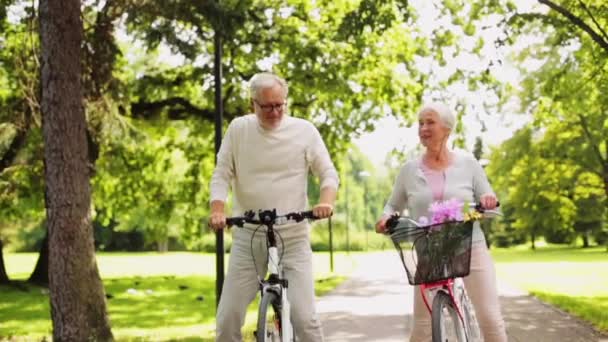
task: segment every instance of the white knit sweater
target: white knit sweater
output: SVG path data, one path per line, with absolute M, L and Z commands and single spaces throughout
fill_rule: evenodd
M 271 209 L 276 208 L 278 215 L 293 211 L 300 211 L 308 209 L 307 184 L 309 170 L 319 177 L 321 188 L 328 187 L 338 188 L 339 182 L 338 175 L 323 141 L 317 129 L 309 121 L 284 115 L 280 126 L 272 130 L 266 130 L 259 123 L 255 114 L 250 114 L 234 119 L 230 124 L 227 130 L 217 157 L 217 165 L 213 173 L 210 184 L 210 201 L 218 200 L 226 202 L 230 186 L 233 192 L 233 215 L 240 215 L 247 210 Z

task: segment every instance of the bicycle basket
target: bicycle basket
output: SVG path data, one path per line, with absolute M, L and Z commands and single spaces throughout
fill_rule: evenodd
M 398 251 L 407 274 L 409 283 L 413 285 L 436 282 L 447 279 L 468 276 L 470 269 L 471 247 L 472 239 L 473 221 L 465 222 L 449 222 L 416 229 L 415 233 L 404 234 L 397 232 L 391 234 L 391 238 Z

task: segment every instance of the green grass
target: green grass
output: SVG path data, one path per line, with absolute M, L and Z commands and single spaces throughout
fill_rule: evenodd
M 492 254 L 497 264 L 497 272 L 498 276 L 523 289 L 528 291 L 542 300 L 557 306 L 591 323 L 600 330 L 608 333 L 608 254 L 605 247 L 583 248 L 575 247 L 553 246 L 549 245 L 532 250 L 527 246 L 521 246 L 510 249 L 493 249 Z
M 106 293 L 113 297 L 107 301 L 114 336 L 119 341 L 213 341 L 215 326 L 215 257 L 211 254 L 189 253 L 100 253 L 97 258 Z M 48 339 L 51 335 L 51 327 L 48 290 L 27 285 L 27 290 L 13 286 L 0 286 L 0 338 L 13 338 L 26 341 Z M 329 271 L 329 257 L 327 253 L 319 253 L 314 255 L 314 263 L 316 284 L 315 289 L 318 296 L 328 292 L 345 279 L 345 275 L 351 271 L 356 263 L 357 254 L 348 255 L 341 253 L 335 255 L 335 273 Z M 5 254 L 7 270 L 12 280 L 26 279 L 34 266 L 38 254 Z M 257 300 L 249 306 L 244 335 L 251 337 L 256 318 Z

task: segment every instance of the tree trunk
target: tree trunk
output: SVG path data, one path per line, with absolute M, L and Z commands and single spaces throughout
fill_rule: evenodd
M 168 252 L 168 239 L 163 239 L 157 242 L 157 251 L 160 253 L 164 253 Z
M 531 235 L 531 246 L 532 250 L 535 250 L 536 249 L 535 244 L 536 235 L 535 232 L 532 232 Z
M 39 253 L 39 257 L 36 264 L 34 269 L 28 280 L 28 282 L 35 284 L 44 286 L 48 286 L 49 282 L 49 259 L 48 236 L 48 229 L 41 244 Z
M 590 247 L 589 236 L 590 238 L 590 230 L 585 230 L 582 235 L 583 241 L 583 248 L 587 248 Z
M 10 280 L 6 271 L 5 266 L 3 255 L 3 243 L 1 239 L 0 240 L 0 284 L 7 284 L 11 281 Z
M 41 78 L 44 150 L 49 261 L 49 285 L 54 341 L 111 341 L 113 338 L 106 310 L 105 295 L 96 262 L 90 213 L 91 206 L 85 118 L 81 82 L 81 52 L 83 32 L 80 9 L 81 3 L 75 0 L 40 0 L 39 7 L 41 54 Z

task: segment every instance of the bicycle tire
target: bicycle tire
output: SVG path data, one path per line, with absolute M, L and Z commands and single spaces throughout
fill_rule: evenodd
M 438 291 L 433 299 L 432 310 L 432 342 L 466 342 L 466 337 L 463 324 L 451 298 L 445 291 Z
M 280 309 L 280 298 L 275 292 L 266 292 L 261 299 L 258 314 L 258 318 L 256 334 L 256 342 L 281 342 L 281 333 L 282 319 Z
M 465 320 L 466 335 L 468 339 L 468 342 L 474 342 L 481 341 L 481 334 L 478 322 L 477 321 L 475 312 L 471 302 L 464 288 L 460 297 L 460 302 Z

